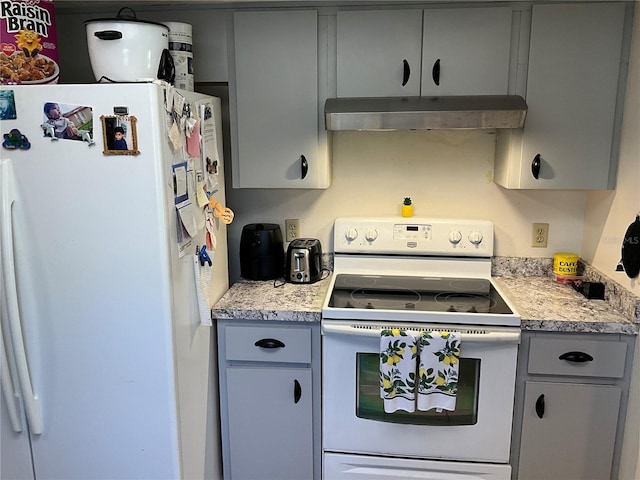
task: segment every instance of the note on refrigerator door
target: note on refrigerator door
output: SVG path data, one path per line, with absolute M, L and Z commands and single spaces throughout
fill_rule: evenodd
M 187 135 L 186 142 L 186 146 L 187 152 L 191 157 L 200 158 L 201 153 L 200 150 L 200 141 L 199 124 L 197 121 L 192 131 Z
M 204 220 L 198 217 L 204 217 L 199 210 L 195 207 L 191 201 L 188 199 L 176 205 L 177 221 L 177 238 L 179 257 L 183 256 L 191 245 L 191 241 L 204 226 Z
M 187 162 L 172 165 L 174 181 L 174 191 L 175 203 L 176 205 L 185 201 L 188 200 L 187 168 Z
M 174 120 L 168 134 L 169 138 L 172 144 L 175 151 L 179 150 L 184 144 L 183 137 L 177 124 Z
M 198 104 L 198 111 L 200 119 L 201 151 L 202 168 L 205 175 L 205 180 L 210 190 L 217 186 L 219 181 L 218 177 L 220 163 L 220 159 L 218 153 L 218 141 L 216 133 L 216 119 L 213 113 L 213 106 L 209 101 Z
M 196 181 L 196 196 L 197 202 L 199 207 L 203 208 L 208 205 L 209 201 L 206 192 L 206 184 L 202 181 Z

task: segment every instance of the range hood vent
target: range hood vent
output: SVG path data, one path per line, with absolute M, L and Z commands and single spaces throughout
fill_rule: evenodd
M 404 97 L 340 98 L 327 99 L 325 106 L 325 129 L 331 131 L 354 130 L 411 130 L 521 128 L 524 124 L 527 108 L 527 104 L 521 96 L 513 95 L 483 96 Z

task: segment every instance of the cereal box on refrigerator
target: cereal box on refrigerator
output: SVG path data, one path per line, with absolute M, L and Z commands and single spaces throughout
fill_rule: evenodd
M 53 0 L 0 0 L 0 82 L 6 84 L 35 84 L 58 83 L 59 71 Z

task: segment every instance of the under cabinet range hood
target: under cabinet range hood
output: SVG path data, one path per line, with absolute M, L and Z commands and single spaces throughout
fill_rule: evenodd
M 476 95 L 470 96 L 398 97 L 375 97 L 335 98 L 327 99 L 325 105 L 325 129 L 331 131 L 354 130 L 410 130 L 519 128 L 523 127 L 528 105 L 520 95 Z

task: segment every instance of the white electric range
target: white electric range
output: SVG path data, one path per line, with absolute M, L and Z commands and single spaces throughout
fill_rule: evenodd
M 489 221 L 423 218 L 377 217 L 373 218 L 338 218 L 334 225 L 334 272 L 323 307 L 323 475 L 325 479 L 421 478 L 426 479 L 510 479 L 511 469 L 508 464 L 514 399 L 516 363 L 520 334 L 520 317 L 513 305 L 491 278 L 491 259 L 493 255 L 493 225 Z M 384 412 L 379 383 L 379 342 L 381 330 L 392 328 L 418 332 L 431 330 L 460 332 L 462 340 L 456 411 Z

